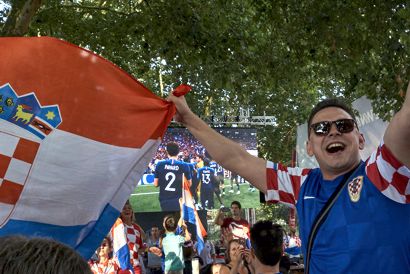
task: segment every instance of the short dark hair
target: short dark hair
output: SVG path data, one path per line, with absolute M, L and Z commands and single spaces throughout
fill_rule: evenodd
M 311 123 L 314 116 L 320 111 L 326 108 L 331 107 L 336 107 L 342 109 L 348 113 L 351 117 L 352 119 L 356 120 L 356 118 L 353 109 L 345 103 L 342 99 L 338 98 L 327 98 L 329 99 L 325 99 L 318 103 L 316 105 L 311 111 L 308 120 L 308 135 L 309 137 Z
M 280 270 L 281 273 L 285 273 L 284 274 L 289 272 L 291 264 L 289 257 L 290 256 L 284 255 L 283 255 L 280 260 L 279 266 Z
M 234 204 L 238 206 L 240 210 L 241 208 L 241 203 L 240 202 L 235 200 L 236 201 L 232 201 L 231 204 L 231 208 L 233 204 L 234 206 Z
M 251 245 L 254 251 L 256 256 L 262 264 L 271 266 L 275 266 L 279 261 L 282 255 L 283 251 L 283 237 L 284 233 L 283 229 L 280 225 L 274 224 L 270 221 L 260 221 L 255 223 L 251 229 L 250 232 Z
M 204 165 L 205 166 L 209 166 L 210 164 L 210 159 L 206 158 L 205 157 L 203 161 Z
M 0 238 L 0 273 L 11 273 L 15 274 L 36 273 L 59 273 L 63 274 L 80 273 L 92 274 L 89 266 L 84 258 L 79 255 L 76 251 L 69 247 L 52 239 L 44 238 L 29 238 L 21 236 L 5 236 Z
M 166 230 L 167 231 L 171 232 L 176 231 L 177 225 L 173 216 L 172 215 L 168 215 L 164 217 L 164 227 Z
M 167 152 L 170 156 L 177 156 L 179 152 L 179 148 L 178 144 L 174 143 L 175 142 L 171 142 L 169 143 L 168 143 L 166 148 Z

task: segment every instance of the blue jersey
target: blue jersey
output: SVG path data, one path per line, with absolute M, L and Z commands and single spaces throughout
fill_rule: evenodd
M 191 172 L 189 167 L 187 163 L 177 160 L 169 159 L 158 162 L 155 172 L 155 178 L 158 178 L 159 195 L 159 199 L 162 209 L 168 211 L 180 211 L 179 200 L 182 196 L 183 183 L 184 177 L 188 180 L 191 180 Z
M 213 189 L 215 185 L 215 170 L 209 167 L 205 166 L 197 170 L 197 177 L 201 182 L 201 188 L 204 188 Z
M 215 161 L 211 161 L 209 164 L 209 168 L 210 167 L 215 170 L 215 175 L 219 175 L 222 176 L 224 175 L 224 171 L 223 167 L 216 162 Z
M 310 273 L 384 273 L 410 273 L 410 201 L 405 189 L 410 189 L 410 170 L 397 161 L 385 146 L 381 146 L 366 162 L 362 162 L 356 171 L 352 174 L 348 183 L 330 211 L 327 218 L 318 231 L 311 252 Z M 306 255 L 307 242 L 314 220 L 339 183 L 343 178 L 343 174 L 334 180 L 328 181 L 323 179 L 320 169 L 311 169 L 290 168 L 268 162 L 267 177 L 267 200 L 274 200 L 296 205 L 300 224 L 300 234 L 302 242 L 302 250 Z

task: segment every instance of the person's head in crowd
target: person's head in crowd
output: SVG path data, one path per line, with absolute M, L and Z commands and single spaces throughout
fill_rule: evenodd
M 167 232 L 175 232 L 177 228 L 177 223 L 175 219 L 172 215 L 168 215 L 164 217 L 163 224 L 164 228 L 166 231 Z
M 179 151 L 179 147 L 178 144 L 174 143 L 175 142 L 172 142 L 168 143 L 166 148 L 167 152 L 170 157 L 174 157 L 178 156 Z
M 150 234 L 153 239 L 159 239 L 160 235 L 160 231 L 158 226 L 155 225 L 151 227 Z
M 291 263 L 289 257 L 287 255 L 283 255 L 280 260 L 279 267 L 280 273 L 283 274 L 288 274 L 290 270 Z
M 337 175 L 347 171 L 359 164 L 360 160 L 360 150 L 364 149 L 365 141 L 364 136 L 360 133 L 355 119 L 355 115 L 351 108 L 339 99 L 334 98 L 321 101 L 314 107 L 310 114 L 308 121 L 308 129 L 307 152 L 309 156 L 315 156 L 318 163 L 325 178 L 332 178 Z M 342 152 L 340 156 L 334 158 L 335 153 L 339 153 Z M 336 136 L 338 143 L 334 144 Z M 331 140 L 332 145 L 328 145 Z
M 240 259 L 240 254 L 239 250 L 244 248 L 244 247 L 240 242 L 238 239 L 231 239 L 228 243 L 226 252 L 225 256 L 225 260 L 227 264 L 228 264 L 233 261 L 236 261 Z
M 109 259 L 111 258 L 112 251 L 112 247 L 110 239 L 107 237 L 105 237 L 97 250 L 97 253 L 99 261 Z
M 127 200 L 121 212 L 120 217 L 123 222 L 128 225 L 132 225 L 130 224 L 134 222 L 134 212 L 129 201 L 130 200 Z
M 251 249 L 257 261 L 264 265 L 270 266 L 274 266 L 278 264 L 281 258 L 283 251 L 283 237 L 284 233 L 283 229 L 280 225 L 274 224 L 270 221 L 259 221 L 253 225 L 250 231 Z
M 5 236 L 0 238 L 0 273 L 24 274 L 31 273 L 51 273 L 68 274 L 77 273 L 92 274 L 92 273 L 88 264 L 78 253 L 71 248 L 63 244 L 51 239 L 41 238 L 28 238 L 21 236 Z
M 196 162 L 200 162 L 203 161 L 203 156 L 199 154 L 197 154 L 196 157 Z
M 204 166 L 209 166 L 210 162 L 211 161 L 207 158 L 204 158 L 203 162 L 204 164 Z
M 238 201 L 232 201 L 231 204 L 231 213 L 234 219 L 235 218 L 240 218 L 241 212 L 241 203 Z

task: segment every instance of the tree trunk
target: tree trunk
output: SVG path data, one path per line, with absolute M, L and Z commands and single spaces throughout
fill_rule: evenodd
M 1 32 L 2 36 L 23 36 L 28 33 L 30 23 L 32 19 L 37 12 L 44 0 L 14 0 L 11 10 L 8 16 L 4 26 Z

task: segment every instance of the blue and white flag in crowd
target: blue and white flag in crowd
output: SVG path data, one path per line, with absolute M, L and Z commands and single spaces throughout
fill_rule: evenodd
M 184 221 L 195 225 L 196 231 L 197 246 L 198 254 L 201 252 L 204 247 L 204 238 L 207 234 L 207 233 L 201 222 L 201 221 L 195 207 L 194 200 L 190 191 L 188 184 L 186 180 L 184 180 L 183 187 L 183 191 L 181 211 L 182 216 Z

